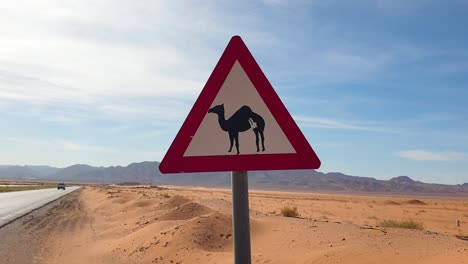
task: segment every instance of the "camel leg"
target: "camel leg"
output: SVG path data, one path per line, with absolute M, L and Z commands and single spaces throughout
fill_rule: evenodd
M 239 135 L 238 133 L 234 133 L 234 137 L 237 153 L 238 154 L 240 154 L 239 149 L 239 142 L 238 135 Z
M 232 150 L 234 138 L 232 133 L 229 133 L 230 145 L 230 147 L 228 151 L 229 152 L 233 151 Z
M 264 135 L 263 130 L 260 130 L 259 132 L 261 137 L 262 145 L 262 151 L 265 151 L 264 140 Z
M 259 131 L 256 129 L 252 130 L 255 132 L 255 139 L 257 150 L 258 153 L 260 151 L 259 146 Z

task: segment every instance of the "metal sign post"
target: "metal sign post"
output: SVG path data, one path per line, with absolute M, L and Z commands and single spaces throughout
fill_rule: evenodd
M 232 219 L 233 225 L 233 236 L 234 258 L 234 264 L 250 264 L 251 262 L 250 228 L 249 217 L 249 207 L 248 184 L 248 171 L 234 171 L 231 173 L 232 189 L 232 195 L 233 215 Z

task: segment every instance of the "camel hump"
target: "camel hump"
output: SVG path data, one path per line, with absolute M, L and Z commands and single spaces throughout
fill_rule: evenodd
M 243 105 L 245 106 L 243 106 L 237 111 L 248 112 L 253 112 L 249 106 Z

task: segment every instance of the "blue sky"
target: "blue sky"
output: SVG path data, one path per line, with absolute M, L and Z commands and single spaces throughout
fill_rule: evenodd
M 134 1 L 113 0 L 93 1 L 41 0 L 0 2 L 0 164 L 44 164 L 62 167 L 78 163 L 103 166 L 122 165 L 145 160 L 161 160 L 232 35 L 241 35 L 263 70 L 321 159 L 323 172 L 338 171 L 348 174 L 386 179 L 403 174 L 425 182 L 452 183 L 468 182 L 468 19 L 468 0 L 443 1 L 403 0 L 322 1 L 280 0 L 248 1 Z

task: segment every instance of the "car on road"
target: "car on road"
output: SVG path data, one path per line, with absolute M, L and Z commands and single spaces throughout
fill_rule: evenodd
M 62 190 L 60 189 L 65 190 L 65 185 L 62 181 L 62 183 L 58 183 L 57 188 L 58 190 Z

